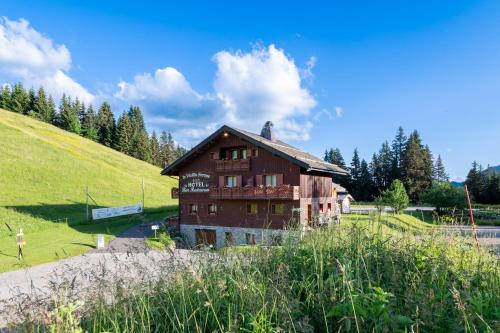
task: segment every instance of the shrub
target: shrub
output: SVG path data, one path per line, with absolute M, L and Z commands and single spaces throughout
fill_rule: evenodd
M 380 197 L 377 201 L 386 203 L 388 205 L 393 208 L 394 212 L 398 214 L 409 205 L 409 198 L 404 187 L 403 183 L 399 180 L 395 179 L 392 183 L 389 189 L 382 192 Z
M 440 183 L 434 184 L 430 190 L 422 196 L 422 202 L 435 206 L 438 213 L 442 213 L 448 210 L 453 209 L 463 209 L 467 207 L 467 203 L 464 189 L 461 187 L 454 187 L 449 183 L 444 182 Z

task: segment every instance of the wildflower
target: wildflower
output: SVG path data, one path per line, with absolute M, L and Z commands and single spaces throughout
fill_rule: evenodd
M 208 307 L 212 305 L 211 304 L 209 301 L 207 301 L 204 303 L 204 307 Z

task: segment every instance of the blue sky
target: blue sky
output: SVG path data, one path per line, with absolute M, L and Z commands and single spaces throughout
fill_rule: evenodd
M 150 129 L 170 130 L 183 145 L 191 146 L 216 127 L 226 123 L 252 130 L 259 130 L 266 118 L 274 120 L 281 135 L 295 145 L 321 156 L 326 147 L 339 147 L 347 161 L 356 146 L 367 160 L 384 140 L 392 140 L 399 124 L 408 132 L 416 128 L 435 154 L 441 154 L 451 178 L 458 179 L 465 176 L 473 160 L 494 165 L 500 164 L 500 2 L 496 1 L 331 1 L 327 3 L 310 1 L 299 4 L 289 2 L 254 1 L 243 4 L 214 1 L 203 3 L 190 2 L 64 1 L 18 1 L 3 0 L 0 5 L 0 15 L 7 17 L 2 21 L 4 51 L 0 50 L 0 83 L 22 81 L 29 85 L 45 84 L 55 96 L 66 90 L 96 104 L 105 99 L 111 101 L 117 115 L 131 103 L 142 105 Z

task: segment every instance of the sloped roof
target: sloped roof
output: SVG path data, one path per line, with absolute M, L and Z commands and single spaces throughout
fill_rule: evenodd
M 337 192 L 341 193 L 346 192 L 347 194 L 347 189 L 338 184 L 334 183 L 333 184 L 333 185 Z
M 267 139 L 257 134 L 225 125 L 224 125 L 180 158 L 164 169 L 161 173 L 163 175 L 178 175 L 178 169 L 192 157 L 196 155 L 199 150 L 225 132 L 232 134 L 257 146 L 288 160 L 297 165 L 303 168 L 308 172 L 320 172 L 332 174 L 339 174 L 344 175 L 349 172 L 333 164 L 326 162 L 319 158 L 279 140 L 273 141 Z

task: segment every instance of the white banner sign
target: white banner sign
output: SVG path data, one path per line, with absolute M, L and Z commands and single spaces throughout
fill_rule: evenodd
M 135 214 L 142 213 L 143 209 L 141 203 L 136 205 L 125 206 L 119 207 L 115 207 L 95 209 L 92 210 L 92 216 L 93 220 L 108 218 L 119 216 Z

